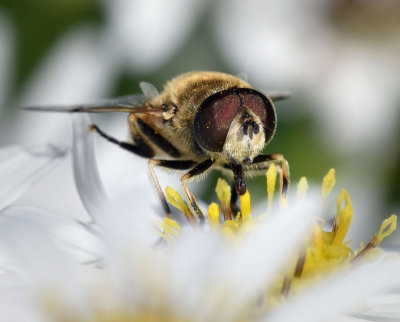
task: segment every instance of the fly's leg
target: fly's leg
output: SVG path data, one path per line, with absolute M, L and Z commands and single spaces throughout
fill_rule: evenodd
M 160 185 L 156 176 L 155 175 L 153 167 L 155 165 L 162 165 L 169 168 L 175 169 L 186 170 L 191 168 L 196 163 L 192 161 L 174 161 L 174 166 L 170 165 L 170 161 L 164 161 L 160 160 L 150 159 L 148 168 L 151 181 L 156 188 L 157 194 L 160 200 L 163 211 L 168 218 L 171 214 L 171 210 L 161 189 Z M 122 142 L 110 136 L 104 132 L 98 127 L 93 124 L 89 127 L 95 131 L 101 136 L 110 142 L 117 145 L 122 148 L 126 150 L 142 157 L 148 158 L 152 158 L 155 154 L 152 148 L 139 136 L 135 136 L 135 143 Z
M 139 156 L 146 158 L 151 158 L 154 156 L 154 152 L 152 148 L 148 145 L 145 142 L 141 137 L 135 137 L 135 143 L 123 142 L 120 141 L 110 136 L 97 127 L 98 126 L 94 124 L 90 124 L 90 129 L 96 131 L 100 136 L 104 138 L 108 141 L 112 143 L 117 145 L 122 148 Z
M 203 213 L 198 205 L 196 200 L 191 191 L 188 185 L 188 182 L 192 181 L 194 178 L 200 175 L 206 171 L 212 166 L 214 162 L 212 159 L 208 159 L 198 164 L 191 170 L 187 173 L 181 177 L 181 182 L 183 190 L 192 208 L 199 218 L 201 222 L 204 222 L 205 218 L 204 214 Z
M 189 169 L 195 165 L 195 167 L 187 173 L 181 177 L 182 188 L 192 209 L 202 223 L 206 218 L 198 205 L 196 200 L 188 185 L 188 181 L 189 182 L 206 171 L 212 166 L 214 162 L 210 159 L 197 164 L 192 161 L 168 160 L 164 160 L 151 159 L 149 162 L 149 172 L 153 182 L 156 187 L 158 193 L 161 200 L 163 204 L 163 209 L 165 205 L 169 208 L 164 195 L 159 184 L 154 172 L 154 165 L 170 169 L 181 170 Z M 192 223 L 192 221 L 195 217 L 187 219 Z
M 128 119 L 131 132 L 147 139 L 147 142 L 151 143 L 155 145 L 161 150 L 168 154 L 172 158 L 176 159 L 182 156 L 181 152 L 167 139 L 163 136 L 155 129 L 152 127 L 155 126 L 147 123 L 137 115 L 131 114 Z
M 257 171 L 264 170 L 268 169 L 271 163 L 275 163 L 280 167 L 281 171 L 280 180 L 281 194 L 286 196 L 288 190 L 290 179 L 289 166 L 287 161 L 282 154 L 268 154 L 264 155 L 260 155 L 256 157 L 251 165 L 246 166 L 245 171 Z
M 235 218 L 237 213 L 241 211 L 240 210 L 238 206 L 236 204 L 238 198 L 238 194 L 236 190 L 236 187 L 235 182 L 232 182 L 231 187 L 231 194 L 230 205 L 233 216 Z
M 170 217 L 171 211 L 164 194 L 162 190 L 158 180 L 155 174 L 154 167 L 156 166 L 163 167 L 168 169 L 177 170 L 186 170 L 192 168 L 196 164 L 194 161 L 188 160 L 166 160 L 150 159 L 148 163 L 148 170 L 151 181 L 156 189 L 157 194 L 161 203 L 162 208 L 166 216 Z M 188 222 L 194 223 L 192 218 L 188 218 Z

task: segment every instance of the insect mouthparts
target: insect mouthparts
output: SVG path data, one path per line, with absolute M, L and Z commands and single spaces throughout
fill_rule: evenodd
M 242 127 L 243 133 L 244 135 L 248 135 L 251 140 L 253 139 L 253 134 L 258 134 L 260 129 L 259 130 L 259 125 L 255 122 L 253 118 L 248 112 L 249 111 L 245 111 L 242 116 Z

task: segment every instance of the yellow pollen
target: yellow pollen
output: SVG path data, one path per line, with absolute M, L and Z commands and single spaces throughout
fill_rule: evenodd
M 221 203 L 222 204 L 228 205 L 230 204 L 231 196 L 231 191 L 230 187 L 226 181 L 222 179 L 219 178 L 217 182 L 216 190 L 217 196 Z
M 324 200 L 329 194 L 333 188 L 336 182 L 335 175 L 335 169 L 330 169 L 327 174 L 323 179 L 322 186 L 322 196 Z
M 238 230 L 240 226 L 239 222 L 236 220 L 225 220 L 222 225 L 221 231 L 222 235 L 233 240 L 234 238 L 235 240 L 236 233 Z
M 397 216 L 393 214 L 388 218 L 386 219 L 382 222 L 379 232 L 376 236 L 378 243 L 382 242 L 385 238 L 392 234 L 395 229 L 396 229 L 397 223 Z
M 297 197 L 300 198 L 304 197 L 305 196 L 308 189 L 308 183 L 306 177 L 301 177 L 297 185 Z
M 245 220 L 251 213 L 251 208 L 250 195 L 248 189 L 245 194 L 241 196 L 240 196 L 241 214 L 243 220 Z
M 353 210 L 350 197 L 348 193 L 345 189 L 342 189 L 338 197 L 336 202 L 337 214 L 335 218 L 333 230 L 334 237 L 332 243 L 336 245 L 340 244 L 343 242 L 352 221 L 353 215 Z M 342 208 L 343 202 L 344 204 Z
M 267 172 L 266 174 L 267 182 L 267 186 L 268 206 L 268 212 L 269 214 L 272 206 L 272 204 L 273 198 L 275 190 L 276 180 L 277 176 L 277 172 L 275 164 L 272 163 L 269 167 Z
M 230 205 L 231 197 L 231 191 L 230 187 L 226 181 L 222 179 L 218 179 L 216 188 L 215 190 L 217 194 L 217 196 L 220 201 L 225 220 L 229 220 L 233 219 L 232 212 Z
M 197 223 L 196 219 L 189 208 L 184 201 L 179 193 L 172 188 L 168 186 L 167 186 L 165 190 L 166 194 L 166 197 L 169 203 L 170 203 L 184 214 L 187 219 L 192 225 L 196 225 Z
M 315 224 L 313 228 L 313 235 L 315 244 L 319 252 L 322 252 L 323 248 L 323 242 L 322 231 L 321 227 L 317 224 Z
M 181 235 L 181 228 L 178 222 L 168 217 L 166 217 L 162 220 L 156 221 L 156 223 L 162 230 L 162 232 L 160 232 L 160 236 L 164 238 L 166 241 L 170 242 L 172 241 Z
M 215 203 L 211 203 L 208 209 L 208 218 L 209 224 L 211 229 L 218 229 L 220 225 L 219 220 L 219 208 L 217 204 Z
M 169 203 L 170 203 L 175 207 L 181 211 L 183 213 L 185 213 L 187 209 L 187 207 L 185 203 L 179 193 L 172 188 L 168 186 L 167 186 L 165 190 L 166 194 L 166 197 Z
M 361 248 L 357 254 L 353 259 L 353 262 L 358 260 L 363 257 L 366 253 L 371 253 L 371 251 L 376 250 L 375 248 L 387 237 L 392 234 L 395 229 L 396 229 L 397 223 L 397 216 L 393 214 L 391 216 L 383 221 L 377 234 L 373 236 L 373 237 L 370 242 L 366 245 L 365 246 L 361 245 Z

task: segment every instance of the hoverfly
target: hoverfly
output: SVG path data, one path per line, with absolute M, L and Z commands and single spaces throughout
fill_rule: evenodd
M 273 102 L 285 98 L 285 95 L 267 95 L 255 89 L 245 81 L 237 77 L 219 72 L 196 71 L 183 74 L 169 81 L 160 95 L 149 83 L 141 83 L 141 87 L 145 95 L 132 95 L 109 100 L 99 104 L 57 107 L 31 107 L 27 110 L 95 113 L 102 112 L 129 112 L 128 121 L 132 142 L 121 142 L 105 133 L 97 126 L 93 124 L 90 128 L 107 140 L 139 156 L 149 159 L 148 168 L 151 180 L 157 191 L 163 210 L 168 217 L 171 211 L 154 171 L 154 167 L 188 171 L 181 178 L 182 187 L 191 208 L 201 221 L 205 218 L 187 183 L 215 167 L 233 172 L 233 187 L 231 205 L 235 204 L 238 194 L 242 195 L 246 192 L 245 173 L 266 170 L 272 162 L 279 166 L 281 174 L 281 192 L 286 193 L 289 181 L 289 170 L 287 161 L 282 154 L 261 154 L 264 147 L 274 136 L 277 124 L 276 112 Z M 197 221 L 192 215 L 191 221 Z

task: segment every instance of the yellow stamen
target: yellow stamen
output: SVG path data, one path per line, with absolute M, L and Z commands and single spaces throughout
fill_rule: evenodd
M 316 246 L 319 252 L 322 252 L 323 248 L 323 244 L 324 244 L 322 235 L 322 231 L 321 227 L 317 224 L 315 224 L 313 228 L 313 232 L 314 240 Z
M 166 194 L 166 197 L 169 203 L 170 203 L 175 207 L 185 214 L 188 208 L 182 198 L 180 194 L 172 188 L 168 186 L 167 186 L 165 190 Z
M 350 197 L 348 193 L 345 189 L 342 189 L 337 199 L 336 203 L 337 213 L 334 224 L 333 231 L 334 236 L 331 244 L 338 245 L 342 243 L 347 233 L 353 218 L 353 210 Z M 343 201 L 344 204 L 342 208 Z
M 269 167 L 267 172 L 266 174 L 267 182 L 267 186 L 268 206 L 268 212 L 269 214 L 272 206 L 273 196 L 274 195 L 276 182 L 277 174 L 276 166 L 272 163 Z
M 209 224 L 211 229 L 218 229 L 220 225 L 219 220 L 219 208 L 217 204 L 215 203 L 211 203 L 208 209 L 208 218 Z
M 353 261 L 354 262 L 358 260 L 364 256 L 365 254 L 370 252 L 376 247 L 387 237 L 392 234 L 395 229 L 396 229 L 397 223 L 397 216 L 393 214 L 391 216 L 383 221 L 380 228 L 378 232 L 364 248 L 362 248 L 354 258 Z
M 378 243 L 378 244 L 382 242 L 385 238 L 392 234 L 395 229 L 396 229 L 397 223 L 397 216 L 393 214 L 388 218 L 386 219 L 382 222 L 379 232 L 376 236 Z
M 223 224 L 222 223 L 222 227 L 221 231 L 224 236 L 229 238 L 234 239 L 236 233 L 239 227 L 239 222 L 235 220 L 225 220 Z
M 166 217 L 161 221 L 156 221 L 156 224 L 159 225 L 162 230 L 162 232 L 160 232 L 160 236 L 164 238 L 166 241 L 170 242 L 181 235 L 181 228 L 179 224 L 179 223 L 172 219 L 167 217 Z
M 335 175 L 335 168 L 334 170 L 333 168 L 329 170 L 327 174 L 323 179 L 322 186 L 322 196 L 324 200 L 329 194 L 333 188 L 336 182 Z
M 226 181 L 222 179 L 219 178 L 217 182 L 216 191 L 218 199 L 220 200 L 221 204 L 225 204 L 229 205 L 230 204 L 231 196 L 231 192 L 230 187 Z
M 241 196 L 240 196 L 241 214 L 243 220 L 245 220 L 251 213 L 251 208 L 250 195 L 248 191 L 248 189 L 245 194 Z
M 171 204 L 182 212 L 190 223 L 194 226 L 198 224 L 196 219 L 189 208 L 184 201 L 179 193 L 172 188 L 168 186 L 167 186 L 165 190 L 166 194 L 166 197 L 169 203 L 171 203 Z
M 231 220 L 232 218 L 232 213 L 230 205 L 231 195 L 231 191 L 230 187 L 226 181 L 222 179 L 218 179 L 216 189 L 217 196 L 220 201 L 225 220 Z
M 300 198 L 305 196 L 308 189 L 308 183 L 306 177 L 301 177 L 297 185 L 297 197 Z

